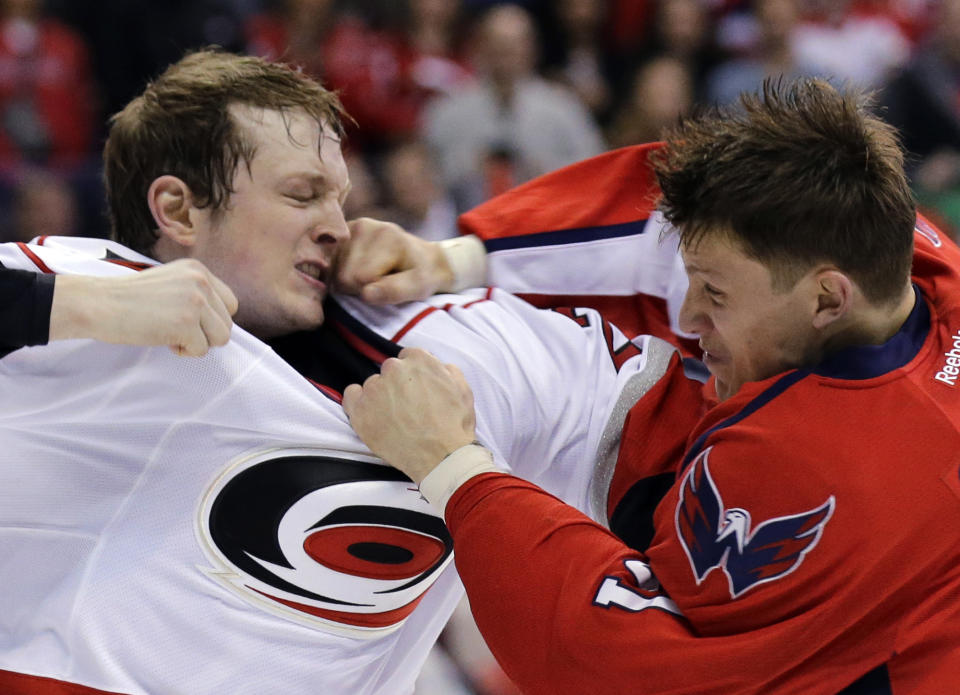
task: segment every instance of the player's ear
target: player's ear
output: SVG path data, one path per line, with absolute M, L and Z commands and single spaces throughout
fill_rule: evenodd
M 850 277 L 841 271 L 834 268 L 821 270 L 817 273 L 815 278 L 817 289 L 817 305 L 813 320 L 814 327 L 822 330 L 848 314 L 851 308 L 854 297 L 854 284 Z
M 160 234 L 160 238 L 184 247 L 194 246 L 197 231 L 195 209 L 193 203 L 193 197 L 189 187 L 182 179 L 171 175 L 163 175 L 154 180 L 148 190 L 147 198 L 149 207 Z

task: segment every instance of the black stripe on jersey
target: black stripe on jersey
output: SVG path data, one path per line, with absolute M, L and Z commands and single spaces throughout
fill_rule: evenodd
M 267 341 L 277 354 L 303 376 L 315 383 L 328 387 L 341 394 L 352 383 L 362 383 L 370 376 L 379 372 L 382 358 L 397 356 L 401 347 L 378 335 L 351 316 L 330 298 L 324 305 L 325 321 L 318 329 L 294 333 Z M 369 346 L 369 350 L 358 349 L 358 346 Z
M 868 673 L 849 686 L 843 689 L 838 695 L 892 695 L 893 692 L 888 669 L 885 663 Z
M 674 484 L 676 477 L 673 473 L 664 473 L 639 480 L 633 484 L 617 505 L 609 521 L 609 529 L 631 549 L 641 552 L 646 552 L 653 538 L 655 531 L 653 519 L 655 509 Z
M 396 357 L 402 349 L 399 345 L 381 336 L 363 324 L 345 310 L 334 299 L 330 299 L 326 302 L 325 309 L 326 321 L 336 325 L 378 352 L 388 357 Z
M 106 249 L 103 260 L 118 265 L 140 271 L 146 269 L 153 267 L 153 264 L 127 259 L 117 254 L 110 249 Z

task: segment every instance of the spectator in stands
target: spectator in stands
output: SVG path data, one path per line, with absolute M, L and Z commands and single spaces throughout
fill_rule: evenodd
M 721 55 L 714 42 L 714 28 L 706 4 L 701 0 L 659 0 L 655 5 L 649 32 L 639 52 L 638 63 L 644 63 L 662 55 L 667 55 L 685 63 L 694 81 L 694 92 L 698 100 L 704 95 L 706 75 L 720 62 Z
M 92 52 L 93 72 L 102 91 L 103 113 L 107 115 L 117 112 L 141 90 L 149 79 L 180 58 L 185 50 L 215 44 L 232 51 L 243 50 L 238 0 L 81 0 L 45 0 L 57 16 L 74 27 L 85 37 Z
M 609 131 L 608 139 L 612 147 L 618 147 L 654 141 L 661 139 L 664 128 L 674 125 L 678 118 L 690 111 L 694 103 L 693 78 L 686 63 L 674 57 L 661 56 L 639 66 L 636 72 L 629 98 L 617 113 Z
M 26 242 L 40 236 L 71 236 L 79 232 L 80 222 L 75 192 L 68 181 L 63 177 L 48 170 L 37 169 L 21 173 L 13 190 L 13 209 L 11 233 L 4 235 L 3 241 L 21 241 Z
M 421 111 L 429 97 L 446 93 L 470 79 L 470 71 L 458 55 L 457 33 L 461 0 L 407 0 L 398 11 L 362 14 L 353 6 L 339 11 L 334 0 L 283 0 L 247 22 L 248 51 L 252 54 L 297 65 L 339 92 L 342 101 L 356 123 L 350 134 L 352 144 L 369 152 L 378 152 L 396 142 L 408 139 L 418 132 Z
M 244 29 L 247 52 L 270 60 L 283 60 L 300 66 L 308 73 L 315 76 L 323 76 L 326 41 L 330 35 L 337 18 L 333 10 L 334 0 L 270 0 L 262 11 L 247 18 Z
M 905 147 L 913 156 L 908 169 L 914 191 L 921 204 L 934 207 L 955 232 L 960 228 L 960 106 L 957 96 L 960 91 L 960 0 L 942 0 L 938 5 L 932 33 L 914 57 L 884 88 L 883 97 L 886 118 L 899 129 Z
M 443 183 L 449 189 L 458 191 L 458 204 L 461 208 L 473 205 L 506 187 L 602 151 L 604 146 L 599 129 L 586 107 L 570 92 L 543 79 L 535 70 L 538 51 L 536 32 L 530 14 L 518 5 L 498 5 L 482 16 L 478 32 L 476 63 L 481 76 L 478 82 L 432 104 L 424 114 L 424 136 L 439 158 Z
M 388 211 L 382 207 L 382 186 L 378 178 L 374 174 L 367 160 L 359 151 L 354 150 L 343 153 L 351 185 L 350 194 L 344 202 L 343 208 L 346 219 L 355 219 L 361 217 L 370 217 L 378 219 L 388 219 Z
M 46 15 L 39 0 L 1 0 L 0 5 L 0 162 L 8 166 L 24 160 L 37 163 L 73 164 L 83 159 L 92 147 L 94 124 L 94 88 L 90 75 L 88 49 L 82 38 L 66 26 Z
M 608 40 L 610 5 L 608 0 L 560 0 L 550 5 L 551 11 L 548 17 L 548 26 L 551 30 L 544 39 L 544 69 L 547 76 L 571 88 L 602 124 L 606 121 L 613 103 L 614 94 L 623 78 L 623 60 L 610 46 Z
M 873 12 L 861 13 L 850 0 L 807 0 L 807 20 L 796 29 L 794 41 L 795 57 L 800 64 L 810 66 L 817 74 L 838 82 L 848 82 L 863 88 L 878 86 L 895 70 L 909 59 L 910 43 L 900 27 L 890 18 Z
M 426 145 L 418 140 L 397 145 L 386 155 L 383 168 L 388 210 L 387 218 L 420 237 L 432 241 L 437 241 L 457 235 L 456 219 L 457 214 L 454 202 L 445 192 L 439 182 L 439 173 Z
M 438 59 L 454 60 L 455 65 L 446 67 L 438 66 L 418 79 L 438 91 L 448 92 L 461 83 L 464 77 L 460 72 L 464 67 L 461 44 L 465 23 L 461 0 L 406 0 L 405 27 L 406 40 L 410 47 L 423 57 Z
M 729 104 L 735 102 L 742 91 L 755 91 L 766 77 L 779 75 L 794 77 L 807 72 L 796 60 L 793 49 L 793 36 L 799 20 L 798 0 L 756 0 L 754 7 L 756 27 L 756 37 L 747 55 L 724 62 L 710 73 L 707 80 L 707 98 L 710 103 Z

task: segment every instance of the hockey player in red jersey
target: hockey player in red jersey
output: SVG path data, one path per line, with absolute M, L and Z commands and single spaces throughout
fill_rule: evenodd
M 606 499 L 607 529 L 530 484 L 495 471 L 473 431 L 469 390 L 441 364 L 421 351 L 384 364 L 383 373 L 344 394 L 350 420 L 368 445 L 420 483 L 420 490 L 444 512 L 473 611 L 498 660 L 526 693 L 922 693 L 952 693 L 960 679 L 960 332 L 960 249 L 915 213 L 895 136 L 854 94 L 842 94 L 820 81 L 767 85 L 762 95 L 745 100 L 745 111 L 711 114 L 681 124 L 656 159 L 664 216 L 676 229 L 689 282 L 677 327 L 696 336 L 713 377 L 708 386 L 717 403 L 698 421 L 679 452 L 662 433 L 673 412 L 687 412 L 701 404 L 677 354 L 655 386 L 628 412 Z M 649 482 L 666 475 L 672 483 L 651 510 Z

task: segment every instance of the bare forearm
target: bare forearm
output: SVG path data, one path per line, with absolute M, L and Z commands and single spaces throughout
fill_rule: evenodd
M 88 338 L 117 344 L 169 346 L 179 354 L 197 356 L 205 354 L 210 347 L 227 343 L 232 325 L 231 315 L 237 310 L 237 302 L 231 290 L 197 262 L 182 260 L 133 274 L 108 277 L 61 275 L 56 277 L 49 322 L 49 340 Z
M 112 331 L 104 325 L 105 319 L 104 314 L 109 312 L 107 296 L 111 286 L 111 279 L 88 276 L 61 275 L 57 277 L 50 311 L 49 328 L 49 341 L 77 338 L 107 339 L 112 336 Z

